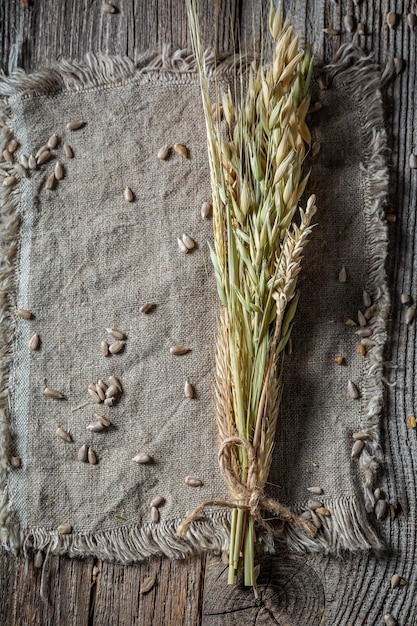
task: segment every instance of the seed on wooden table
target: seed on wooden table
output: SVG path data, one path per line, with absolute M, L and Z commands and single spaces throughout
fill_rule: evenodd
M 373 347 L 377 345 L 376 342 L 368 337 L 363 337 L 361 340 L 361 344 L 367 347 Z
M 85 444 L 83 444 L 80 448 L 77 455 L 77 460 L 83 462 L 87 462 L 88 456 L 88 446 Z
M 14 456 L 10 458 L 10 465 L 15 468 L 17 468 L 21 467 L 21 458 L 17 456 Z
M 342 266 L 342 267 L 339 272 L 338 277 L 339 282 L 341 283 L 345 283 L 347 279 L 347 272 L 345 266 Z
M 153 507 L 151 507 L 150 515 L 151 519 L 151 521 L 155 523 L 159 522 L 160 516 L 158 509 L 159 508 Z
M 365 31 L 365 24 L 363 23 L 358 23 L 357 30 L 358 35 L 363 36 L 366 34 Z
M 20 154 L 19 160 L 20 164 L 26 169 L 30 168 L 29 167 L 29 163 L 28 158 L 26 155 L 22 154 L 21 156 Z
M 396 573 L 392 575 L 391 580 L 391 589 L 394 589 L 400 585 L 401 577 L 399 574 Z
M 396 74 L 400 74 L 403 69 L 405 65 L 405 63 L 403 59 L 399 57 L 394 57 L 393 62 Z
M 336 36 L 340 34 L 340 31 L 336 29 L 326 28 L 324 30 L 323 28 L 323 33 L 328 35 L 331 36 Z
M 104 392 L 106 391 L 108 386 L 106 382 L 100 379 L 97 383 L 97 387 L 98 387 L 104 391 Z
M 362 311 L 358 310 L 358 322 L 361 327 L 365 327 L 367 325 L 367 321 Z
M 313 523 L 313 524 L 318 530 L 322 527 L 322 523 L 320 519 L 317 514 L 313 511 L 311 511 L 311 519 Z
M 414 429 L 416 428 L 417 424 L 415 416 L 408 416 L 407 421 L 407 425 L 409 428 Z
M 150 463 L 152 459 L 150 455 L 146 453 L 138 453 L 131 459 L 136 463 L 141 464 L 145 464 Z
M 413 154 L 411 154 L 409 160 L 409 165 L 411 169 L 417 169 L 417 155 Z
M 191 476 L 186 476 L 185 479 L 185 484 L 192 487 L 199 487 L 203 484 L 201 480 L 195 477 Z
M 72 441 L 72 438 L 70 434 L 65 430 L 63 428 L 59 427 L 56 431 L 56 436 L 69 443 L 73 442 Z
M 59 161 L 57 161 L 55 165 L 54 172 L 55 178 L 58 180 L 62 180 L 64 176 L 64 172 L 62 163 Z
M 417 15 L 411 12 L 407 14 L 407 21 L 408 25 L 411 30 L 414 30 L 417 23 Z
M 186 398 L 194 398 L 194 388 L 192 384 L 187 380 L 185 381 L 184 390 L 184 394 Z
M 41 551 L 37 551 L 34 557 L 34 567 L 38 569 L 42 567 L 43 561 L 43 555 Z
M 58 533 L 58 534 L 62 535 L 71 534 L 72 532 L 72 527 L 70 524 L 66 523 L 59 525 L 57 529 Z
M 327 517 L 331 516 L 331 511 L 325 507 L 320 507 L 316 509 L 315 508 L 315 513 L 319 515 L 321 515 Z
M 375 501 L 378 501 L 381 497 L 382 493 L 380 488 L 376 488 L 374 492 L 374 497 Z
M 207 202 L 203 202 L 202 206 L 201 207 L 201 216 L 203 219 L 207 219 L 211 217 L 213 208 L 211 204 Z
M 140 584 L 140 594 L 145 594 L 149 592 L 154 586 L 156 581 L 155 577 L 146 577 Z
M 72 120 L 66 124 L 66 127 L 67 129 L 72 131 L 80 129 L 85 126 L 85 122 L 84 121 L 76 120 Z
M 51 152 L 47 149 L 44 151 L 43 151 L 37 159 L 37 164 L 40 165 L 44 164 L 49 160 L 51 156 Z
M 185 253 L 185 254 L 189 252 L 189 250 L 188 248 L 180 238 L 177 238 L 177 240 L 178 246 L 181 252 Z
M 127 202 L 133 202 L 134 198 L 134 195 L 132 190 L 128 187 L 126 187 L 124 191 L 124 197 Z
M 89 423 L 91 424 L 87 425 L 86 429 L 92 432 L 100 432 L 104 430 L 105 428 L 104 424 L 100 421 L 96 421 L 98 422 Z
M 58 143 L 58 136 L 55 134 L 54 134 L 50 136 L 47 142 L 47 147 L 50 149 L 55 149 Z
M 361 441 L 370 439 L 371 438 L 369 434 L 365 432 L 361 431 L 357 431 L 359 432 L 355 432 L 352 434 L 352 438 L 356 441 L 361 440 Z
M 361 342 L 359 345 L 358 343 L 357 351 L 358 355 L 363 356 L 367 355 L 366 354 L 366 347 Z
M 125 347 L 125 342 L 123 341 L 116 341 L 109 345 L 109 352 L 112 354 L 117 354 L 123 351 Z
M 5 177 L 2 183 L 2 186 L 5 188 L 9 188 L 14 186 L 17 182 L 17 178 L 14 176 L 9 176 Z
M 37 163 L 35 157 L 31 154 L 30 156 L 29 154 L 28 163 L 29 169 L 32 170 L 36 169 Z
M 416 308 L 415 306 L 411 306 L 407 309 L 405 317 L 405 323 L 408 325 L 412 322 L 415 316 Z
M 125 334 L 121 331 L 116 329 L 110 328 L 106 328 L 106 332 L 113 337 L 118 340 L 123 340 L 126 338 Z
M 9 153 L 13 154 L 16 149 L 18 144 L 16 139 L 13 138 L 9 143 L 7 147 L 7 149 L 9 152 Z
M 164 504 L 165 502 L 165 498 L 159 495 L 157 496 L 155 496 L 150 503 L 150 507 L 158 507 Z
M 174 145 L 174 150 L 177 154 L 183 158 L 188 159 L 189 157 L 188 149 L 182 144 L 177 143 L 175 144 Z
M 352 399 L 358 399 L 360 395 L 357 386 L 350 380 L 349 379 L 347 386 L 347 395 Z
M 323 507 L 323 503 L 317 500 L 311 499 L 310 498 L 307 502 L 307 507 L 311 510 L 313 510 Z
M 337 355 L 333 360 L 333 362 L 337 365 L 343 365 L 345 360 L 343 356 L 339 355 Z
M 118 13 L 118 11 L 117 7 L 109 3 L 106 2 L 101 5 L 101 11 L 104 13 L 110 14 L 114 14 Z
M 46 387 L 44 390 L 44 395 L 47 397 L 55 399 L 64 399 L 64 395 L 59 392 L 59 391 L 49 387 Z
M 88 391 L 88 393 L 96 404 L 100 404 L 102 401 L 100 398 L 100 397 L 97 392 L 97 391 L 94 390 L 89 388 Z
M 400 297 L 400 300 L 402 304 L 407 304 L 410 300 L 411 299 L 410 295 L 406 293 L 402 293 Z
M 168 158 L 170 151 L 170 150 L 169 146 L 165 145 L 164 144 L 159 150 L 157 154 L 157 158 L 161 160 L 165 160 Z
M 183 355 L 188 353 L 189 351 L 190 353 L 190 348 L 186 347 L 182 345 L 175 345 L 170 348 L 170 353 L 173 355 Z
M 349 32 L 353 32 L 355 25 L 355 21 L 352 15 L 345 15 L 343 18 L 343 22 L 345 29 Z
M 111 422 L 102 416 L 97 414 L 94 414 L 94 418 L 95 417 L 102 423 L 104 427 L 109 427 L 111 424 Z
M 154 307 L 155 305 L 152 303 L 144 303 L 139 309 L 140 312 L 146 314 L 150 312 Z
M 104 357 L 108 357 L 109 355 L 109 345 L 106 341 L 102 341 L 101 344 L 101 352 Z
M 63 146 L 63 150 L 64 154 L 67 158 L 73 158 L 74 156 L 73 150 L 71 146 L 69 144 L 65 143 Z
M 196 244 L 194 240 L 189 236 L 185 234 L 182 235 L 182 240 L 186 247 L 190 250 L 194 248 Z
M 353 445 L 351 451 L 351 457 L 354 458 L 358 458 L 361 454 L 365 446 L 364 441 L 360 440 L 357 440 Z
M 315 157 L 320 151 L 321 147 L 321 143 L 317 141 L 315 143 L 314 141 L 311 148 L 312 156 L 313 157 Z
M 96 386 L 96 392 L 99 397 L 101 401 L 104 401 L 106 397 L 105 393 L 103 389 L 97 385 Z
M 93 465 L 97 464 L 97 457 L 93 449 L 89 447 L 88 452 L 88 463 Z
M 388 613 L 384 615 L 384 621 L 386 626 L 398 626 L 398 622 L 397 621 L 393 616 L 392 614 L 388 614 Z
M 28 320 L 29 319 L 32 317 L 32 312 L 26 309 L 21 308 L 21 309 L 16 310 L 15 313 L 18 317 Z
M 8 149 L 4 149 L 6 150 L 3 150 L 3 156 L 4 160 L 10 163 L 12 163 L 14 159 L 13 160 L 13 155 L 10 153 Z
M 110 398 L 118 395 L 120 391 L 118 387 L 116 385 L 112 384 L 107 388 L 107 389 L 105 392 L 105 396 L 106 398 Z
M 42 153 L 49 150 L 47 145 L 45 144 L 46 145 L 42 145 L 36 153 L 35 156 L 36 160 L 37 158 L 38 160 Z
M 104 405 L 111 408 L 112 407 L 113 407 L 115 402 L 115 398 L 113 397 L 109 398 L 106 398 L 104 401 Z
M 390 28 L 394 28 L 397 22 L 397 14 L 394 12 L 388 12 L 386 16 L 386 22 L 389 27 Z
M 122 386 L 119 380 L 113 375 L 111 375 L 110 377 L 109 375 L 108 381 L 110 385 L 116 385 L 120 391 L 121 393 L 122 391 Z
M 315 495 L 319 495 L 323 494 L 323 488 L 318 486 L 314 486 L 312 487 L 308 487 L 307 490 L 311 493 Z
M 49 190 L 51 190 L 54 188 L 55 182 L 55 176 L 56 175 L 52 174 L 48 176 L 45 183 L 45 188 Z

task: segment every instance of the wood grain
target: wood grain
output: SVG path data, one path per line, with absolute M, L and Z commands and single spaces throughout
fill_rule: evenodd
M 409 153 L 417 148 L 416 93 L 416 36 L 406 25 L 406 10 L 416 5 L 398 0 L 365 0 L 356 4 L 349 0 L 285 0 L 284 7 L 306 41 L 311 41 L 318 60 L 329 61 L 340 44 L 351 39 L 342 22 L 345 14 L 366 25 L 366 35 L 359 38 L 360 44 L 374 51 L 380 64 L 397 55 L 405 60 L 405 69 L 387 90 L 387 125 L 389 132 L 391 171 L 391 202 L 397 214 L 397 223 L 390 225 L 390 251 L 387 268 L 392 300 L 387 352 L 387 378 L 397 386 L 387 387 L 384 417 L 384 445 L 385 461 L 380 482 L 392 502 L 400 502 L 405 515 L 378 524 L 387 549 L 380 555 L 346 555 L 340 559 L 320 556 L 297 557 L 284 554 L 265 560 L 259 582 L 260 596 L 257 602 L 248 590 L 225 586 L 223 565 L 216 559 L 199 557 L 176 563 L 158 559 L 125 568 L 109 563 L 96 563 L 100 571 L 92 586 L 93 559 L 78 561 L 52 557 L 45 571 L 52 606 L 48 608 L 39 601 L 40 572 L 30 565 L 25 577 L 23 561 L 0 551 L 0 622 L 5 625 L 28 624 L 126 625 L 130 624 L 161 625 L 273 624 L 300 626 L 326 623 L 330 626 L 382 625 L 384 612 L 393 612 L 400 626 L 417 624 L 416 476 L 417 464 L 417 434 L 406 427 L 406 416 L 416 413 L 416 324 L 406 328 L 398 294 L 405 291 L 417 298 L 416 230 L 417 172 L 408 168 Z M 22 38 L 21 66 L 29 71 L 61 58 L 81 59 L 87 51 L 120 54 L 136 59 L 143 50 L 169 42 L 178 48 L 190 45 L 182 0 L 113 0 L 120 10 L 114 17 L 100 12 L 101 0 L 36 0 L 28 7 L 18 0 L 0 3 L 0 62 L 6 69 L 11 45 Z M 200 0 L 204 41 L 218 50 L 232 50 L 240 42 L 259 49 L 270 0 Z M 146 596 L 139 596 L 140 581 L 151 573 L 157 576 L 157 586 Z M 390 590 L 389 579 L 397 571 L 409 582 L 406 587 Z M 387 11 L 398 12 L 398 26 L 390 31 L 384 23 Z M 326 27 L 341 31 L 336 37 L 322 33 Z

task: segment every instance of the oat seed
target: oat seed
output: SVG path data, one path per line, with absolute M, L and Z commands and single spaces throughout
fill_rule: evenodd
M 70 434 L 65 430 L 63 428 L 59 427 L 55 432 L 56 436 L 60 438 L 66 442 L 70 443 L 72 442 L 72 438 Z
M 361 431 L 357 432 L 352 433 L 352 437 L 355 441 L 362 440 L 360 441 L 371 439 L 370 435 L 368 433 Z
M 55 176 L 56 175 L 52 174 L 48 176 L 45 183 L 45 188 L 49 190 L 51 190 L 54 188 L 55 184 Z
M 361 440 L 357 440 L 353 445 L 351 451 L 351 457 L 354 458 L 358 458 L 361 454 L 365 446 L 364 442 Z
M 203 202 L 202 206 L 201 207 L 201 217 L 204 219 L 208 219 L 212 216 L 213 208 L 211 204 L 207 202 Z
M 95 433 L 103 431 L 105 428 L 104 424 L 100 421 L 98 421 L 96 422 L 91 423 L 85 428 L 88 430 Z
M 37 165 L 37 163 L 35 157 L 31 154 L 28 159 L 28 165 L 30 170 L 35 170 Z
M 345 29 L 349 32 L 353 32 L 355 23 L 353 16 L 349 15 L 345 15 L 343 18 L 343 22 Z
M 65 143 L 63 146 L 63 150 L 64 154 L 67 158 L 73 158 L 74 156 L 73 150 L 71 146 L 69 144 Z
M 85 122 L 83 121 L 77 120 L 73 120 L 66 124 L 66 127 L 67 129 L 72 131 L 80 129 L 85 126 Z
M 119 393 L 119 389 L 116 385 L 112 384 L 108 387 L 108 388 L 105 393 L 105 397 L 107 398 L 111 398 L 117 396 Z
M 314 526 L 319 530 L 322 526 L 321 520 L 320 519 L 317 514 L 313 511 L 311 511 L 311 519 L 313 523 Z
M 165 145 L 160 148 L 157 154 L 157 158 L 161 160 L 165 160 L 169 157 L 170 149 L 167 145 Z
M 367 321 L 362 311 L 358 310 L 358 322 L 361 327 L 365 327 L 367 325 Z
M 184 244 L 187 248 L 188 250 L 192 250 L 195 246 L 196 244 L 194 240 L 189 236 L 185 234 L 182 235 L 182 240 Z
M 349 398 L 354 399 L 358 399 L 360 396 L 359 391 L 356 385 L 350 380 L 349 379 L 347 386 L 347 394 Z
M 399 574 L 395 573 L 391 578 L 391 589 L 394 589 L 400 585 L 401 577 Z
M 54 134 L 50 136 L 47 142 L 47 147 L 50 149 L 55 149 L 58 143 L 58 136 L 55 134 Z
M 122 387 L 120 382 L 114 375 L 110 375 L 112 376 L 109 376 L 108 381 L 110 385 L 116 385 L 120 391 L 121 393 L 122 391 Z
M 345 283 L 347 279 L 347 272 L 345 266 L 342 266 L 339 272 L 338 277 L 338 281 L 341 283 Z
M 80 448 L 77 455 L 77 460 L 81 462 L 87 462 L 88 456 L 88 446 L 85 444 L 83 444 Z
M 89 388 L 88 391 L 88 393 L 96 404 L 100 404 L 102 401 L 100 398 L 100 397 L 97 392 L 97 391 L 94 390 Z
M 42 567 L 43 563 L 43 555 L 41 551 L 37 551 L 34 557 L 34 567 L 38 569 L 39 569 Z
M 27 170 L 29 167 L 29 163 L 27 155 L 21 154 L 19 158 L 19 161 L 22 166 Z
M 36 332 L 30 339 L 28 343 L 28 345 L 29 349 L 34 351 L 38 349 L 40 341 L 39 340 L 39 336 Z
M 108 357 L 109 355 L 109 345 L 106 341 L 102 341 L 101 344 L 101 352 L 104 357 Z
M 361 339 L 361 344 L 367 347 L 373 347 L 377 345 L 375 341 L 368 337 L 365 337 Z
M 5 188 L 10 188 L 14 186 L 17 182 L 17 178 L 14 176 L 8 176 L 3 179 L 2 186 Z
M 113 397 L 109 398 L 106 398 L 104 401 L 104 405 L 111 408 L 112 407 L 113 407 L 115 402 L 115 398 Z
M 55 399 L 64 399 L 64 395 L 62 394 L 58 391 L 52 388 L 46 387 L 44 390 L 44 395 L 47 397 Z
M 188 348 L 182 345 L 175 345 L 170 348 L 170 351 L 171 355 L 183 355 L 188 353 L 189 351 L 190 353 L 190 348 Z
M 370 307 L 372 303 L 371 298 L 367 291 L 365 289 L 363 292 L 363 303 L 365 308 L 366 308 Z
M 321 148 L 321 143 L 317 141 L 314 141 L 311 147 L 311 153 L 312 157 L 315 157 L 320 152 Z
M 165 498 L 159 495 L 157 496 L 155 496 L 150 503 L 150 507 L 158 507 L 164 504 L 165 502 Z
M 59 525 L 57 529 L 59 535 L 64 535 L 73 533 L 72 532 L 72 527 L 70 524 L 66 523 Z
M 314 486 L 312 487 L 308 487 L 307 490 L 311 493 L 315 495 L 322 495 L 323 493 L 323 488 L 318 486 Z
M 45 145 L 42 145 L 38 150 L 35 155 L 35 159 L 37 159 L 38 160 L 42 153 L 46 151 L 49 151 L 48 147 L 45 143 Z
M 62 163 L 59 161 L 57 161 L 55 165 L 54 172 L 55 178 L 58 180 L 62 180 L 64 176 L 64 172 Z
M 101 5 L 101 11 L 104 13 L 110 14 L 114 14 L 118 13 L 118 8 L 113 5 L 109 3 L 106 2 Z
M 191 476 L 186 476 L 185 479 L 185 484 L 192 487 L 199 487 L 203 484 L 201 480 L 195 477 Z
M 361 342 L 359 345 L 358 343 L 357 351 L 358 355 L 363 356 L 367 355 L 366 354 L 366 347 Z
M 311 520 L 312 516 L 311 512 L 310 510 L 306 510 L 301 513 L 300 517 L 305 520 Z
M 183 158 L 188 159 L 189 157 L 188 149 L 182 144 L 177 143 L 175 144 L 174 145 L 174 150 L 177 154 Z
M 362 338 L 372 336 L 373 332 L 373 329 L 369 327 L 364 327 L 354 333 L 356 334 Z
M 320 507 L 315 510 L 316 515 L 317 514 L 326 517 L 330 517 L 331 515 L 331 511 L 325 507 Z
M 192 384 L 187 380 L 185 381 L 184 390 L 184 394 L 186 398 L 190 398 L 190 399 L 194 398 L 194 388 Z
M 311 510 L 315 510 L 319 508 L 324 506 L 323 503 L 317 500 L 312 499 L 308 499 L 307 503 L 307 507 Z
M 415 28 L 417 23 L 417 15 L 411 12 L 407 14 L 407 23 L 409 27 L 413 32 Z
M 402 304 L 407 304 L 411 299 L 410 295 L 406 293 L 402 293 L 400 297 L 400 300 Z
M 3 157 L 6 162 L 13 163 L 13 156 L 8 149 L 4 149 L 2 155 L 3 153 Z
M 395 27 L 397 22 L 397 14 L 394 12 L 388 12 L 386 16 L 386 22 L 389 28 L 391 29 Z
M 406 312 L 405 319 L 405 320 L 406 325 L 410 325 L 413 320 L 415 316 L 416 308 L 415 306 L 409 306 Z
M 374 492 L 374 497 L 375 501 L 378 501 L 381 497 L 382 493 L 380 488 L 376 488 Z
M 155 577 L 146 577 L 140 584 L 140 588 L 139 592 L 141 595 L 144 594 L 148 593 L 155 585 L 156 580 Z
M 151 303 L 144 303 L 139 309 L 140 312 L 146 314 L 150 312 L 154 307 L 155 305 Z
M 123 351 L 125 347 L 125 342 L 123 341 L 116 341 L 109 345 L 109 352 L 114 355 L 119 353 Z
M 185 254 L 189 252 L 189 250 L 188 248 L 180 238 L 177 238 L 177 240 L 178 246 L 181 252 L 185 253 Z
M 99 379 L 97 383 L 97 387 L 98 387 L 104 391 L 104 392 L 106 391 L 108 386 L 106 382 L 100 379 Z
M 111 426 L 111 422 L 102 416 L 97 414 L 94 414 L 94 418 L 95 417 L 101 422 L 103 426 L 107 428 Z
M 99 397 L 101 401 L 104 401 L 106 397 L 105 393 L 101 387 L 99 387 L 96 383 L 96 392 Z
M 97 458 L 96 454 L 92 448 L 88 448 L 88 463 L 94 465 L 98 464 L 97 463 Z
M 151 521 L 155 523 L 158 523 L 160 519 L 160 515 L 157 507 L 151 507 L 150 513 Z
M 26 309 L 21 308 L 21 309 L 16 310 L 15 313 L 20 318 L 28 320 L 28 319 L 32 318 L 32 312 Z
M 16 149 L 18 144 L 16 139 L 14 137 L 9 143 L 7 149 L 9 152 L 9 153 L 13 154 L 14 153 Z
M 133 202 L 134 200 L 134 195 L 132 189 L 127 186 L 124 191 L 124 197 L 127 202 Z
M 116 329 L 110 328 L 106 328 L 106 332 L 113 337 L 118 340 L 122 340 L 126 339 L 126 338 L 125 334 L 121 331 Z
M 150 463 L 152 459 L 150 455 L 146 453 L 137 453 L 132 459 L 135 463 L 142 464 L 146 464 Z
M 37 165 L 42 165 L 46 163 L 50 158 L 51 156 L 51 152 L 47 149 L 44 151 L 43 151 L 37 159 Z
M 363 36 L 365 36 L 366 33 L 365 28 L 365 24 L 363 23 L 358 23 L 357 30 L 358 35 Z

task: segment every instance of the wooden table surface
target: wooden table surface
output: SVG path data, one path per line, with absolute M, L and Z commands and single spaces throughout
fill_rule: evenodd
M 417 12 L 416 3 L 398 0 L 285 0 L 284 7 L 303 36 L 313 42 L 317 58 L 328 62 L 340 44 L 351 39 L 342 19 L 346 14 L 365 24 L 367 34 L 359 38 L 360 44 L 375 52 L 376 60 L 382 65 L 395 56 L 404 59 L 405 67 L 386 91 L 391 171 L 391 201 L 398 219 L 391 225 L 388 270 L 392 301 L 389 329 L 390 337 L 386 352 L 387 378 L 397 385 L 387 387 L 383 423 L 385 459 L 381 482 L 392 503 L 398 502 L 403 513 L 381 523 L 378 529 L 387 547 L 384 555 L 347 555 L 342 558 L 315 556 L 300 557 L 284 553 L 264 560 L 260 581 L 260 598 L 256 602 L 249 589 L 226 586 L 225 567 L 217 558 L 202 556 L 175 562 L 157 558 L 127 568 L 89 558 L 82 561 L 51 557 L 44 576 L 52 606 L 41 603 L 39 593 L 41 572 L 30 565 L 26 576 L 24 561 L 0 550 L 0 623 L 5 625 L 48 624 L 83 626 L 150 625 L 194 626 L 265 625 L 299 626 L 324 624 L 349 626 L 383 624 L 383 615 L 390 611 L 402 626 L 417 625 L 417 557 L 416 526 L 417 490 L 416 484 L 417 452 L 416 432 L 406 428 L 407 415 L 417 414 L 414 404 L 416 325 L 406 327 L 398 295 L 404 291 L 416 295 L 417 274 L 414 253 L 417 244 L 416 215 L 416 170 L 409 169 L 409 155 L 417 146 L 417 114 L 416 49 L 417 35 L 407 27 L 406 12 Z M 29 6 L 22 0 L 1 0 L 0 5 L 0 65 L 7 70 L 10 46 L 22 38 L 21 67 L 32 71 L 57 59 L 80 58 L 89 51 L 138 57 L 141 51 L 169 42 L 176 47 L 190 46 L 183 0 L 113 0 L 119 11 L 115 16 L 101 13 L 101 0 L 32 0 Z M 269 7 L 269 0 L 200 0 L 204 41 L 220 51 L 231 51 L 240 41 L 258 41 Z M 159 582 L 153 591 L 143 597 L 139 595 L 140 580 L 155 573 Z M 397 571 L 408 581 L 406 587 L 390 590 L 390 577 Z M 387 11 L 397 12 L 397 26 L 389 30 L 386 25 Z M 330 36 L 322 32 L 325 27 L 340 30 L 340 35 Z M 100 572 L 93 578 L 93 567 Z

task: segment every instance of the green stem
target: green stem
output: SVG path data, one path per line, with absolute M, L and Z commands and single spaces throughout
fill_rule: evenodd
M 234 547 L 235 541 L 236 531 L 237 509 L 233 509 L 232 514 L 230 534 L 229 555 L 228 585 L 234 584 L 235 576 L 235 570 L 233 566 Z
M 254 582 L 254 552 L 255 536 L 254 519 L 251 515 L 247 523 L 247 527 L 245 536 L 244 549 L 244 585 L 249 586 L 253 586 Z
M 239 565 L 240 555 L 241 550 L 244 536 L 246 512 L 242 509 L 238 509 L 237 518 L 236 528 L 236 532 L 234 544 L 233 557 L 233 565 L 234 569 L 237 569 Z

